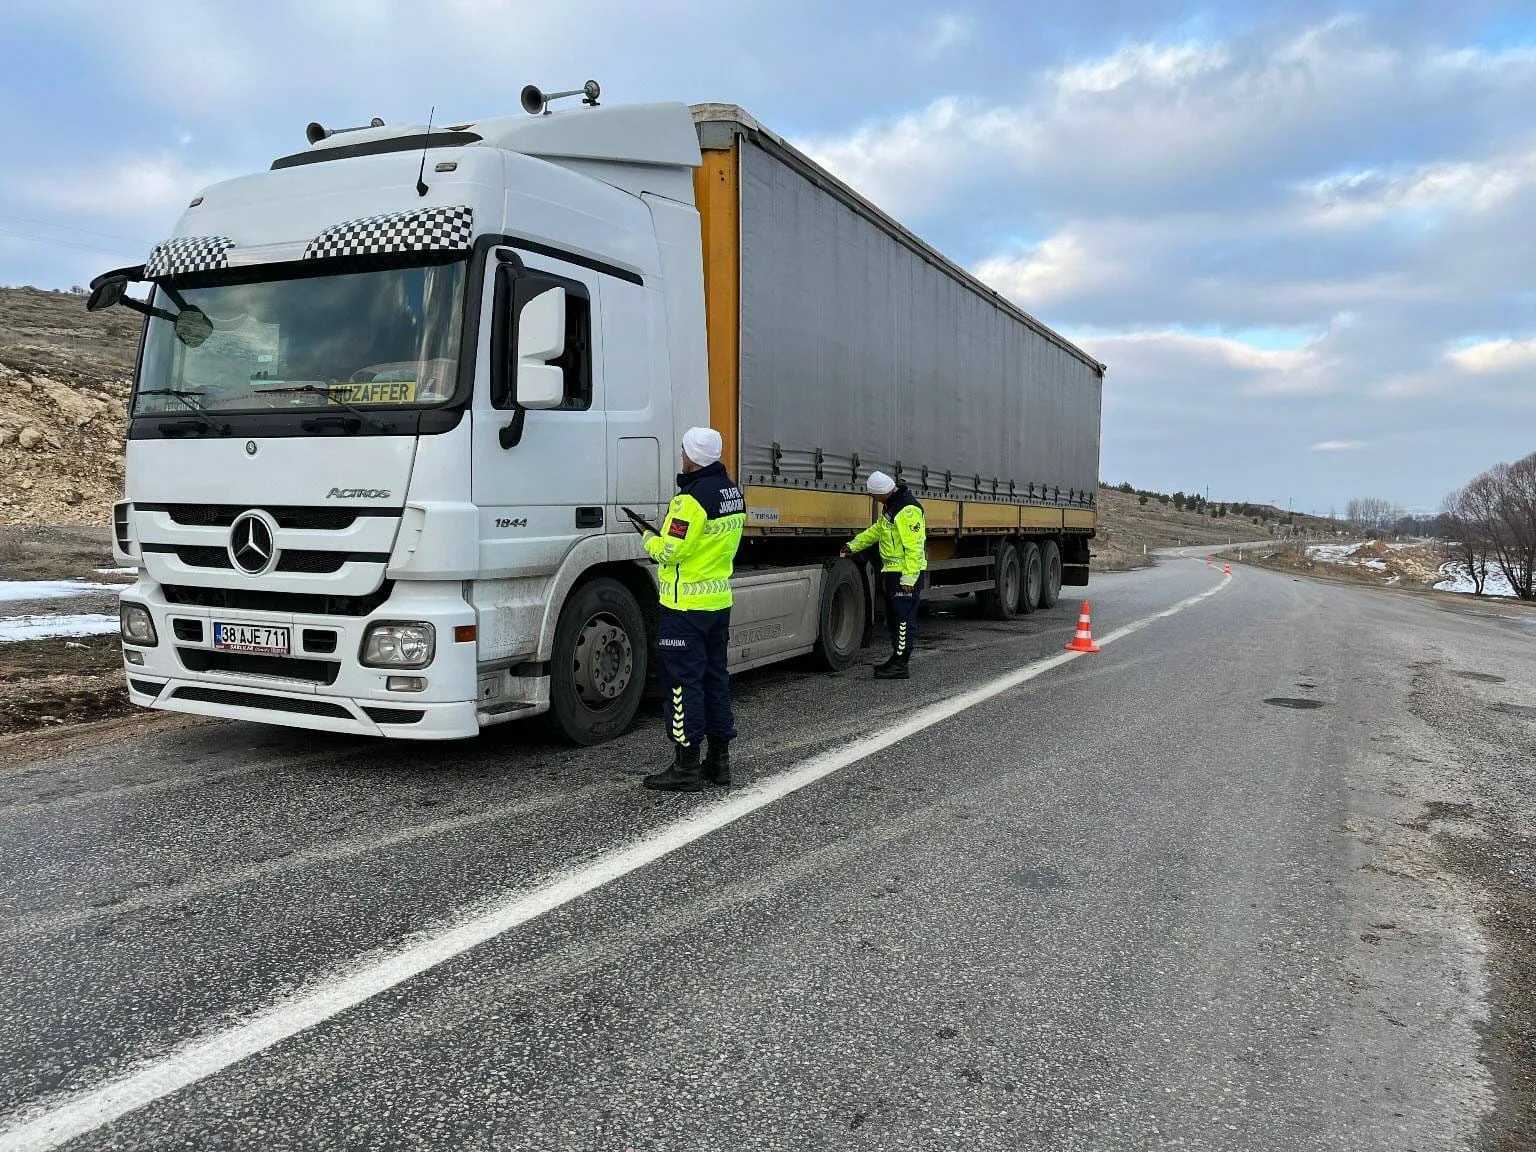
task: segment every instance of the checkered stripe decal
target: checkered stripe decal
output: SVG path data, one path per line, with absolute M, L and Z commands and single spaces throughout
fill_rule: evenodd
M 308 259 L 437 250 L 459 250 L 471 248 L 473 209 L 466 206 L 447 206 L 420 209 L 362 218 L 331 227 L 316 237 L 305 250 L 304 259 Z
M 144 267 L 145 278 L 156 279 L 190 273 L 222 269 L 227 267 L 227 252 L 235 246 L 232 240 L 219 236 L 195 236 L 171 239 L 156 245 Z

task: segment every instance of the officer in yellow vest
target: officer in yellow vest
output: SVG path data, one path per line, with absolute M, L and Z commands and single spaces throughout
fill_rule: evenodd
M 730 697 L 727 657 L 733 564 L 746 522 L 743 494 L 720 462 L 724 444 L 718 431 L 695 427 L 684 434 L 679 485 L 659 534 L 646 532 L 643 543 L 648 556 L 659 565 L 660 607 L 658 650 L 669 733 L 675 745 L 675 760 L 668 770 L 644 777 L 645 788 L 696 793 L 706 784 L 730 785 L 728 744 L 736 735 Z M 709 750 L 701 765 L 700 743 L 707 735 Z
M 883 504 L 882 512 L 873 524 L 841 550 L 845 556 L 878 543 L 884 587 L 886 614 L 892 645 L 892 655 L 885 663 L 875 668 L 874 674 L 877 679 L 905 679 L 909 677 L 908 663 L 916 642 L 918 607 L 927 568 L 925 519 L 921 504 L 908 489 L 883 472 L 875 471 L 867 478 L 867 491 Z

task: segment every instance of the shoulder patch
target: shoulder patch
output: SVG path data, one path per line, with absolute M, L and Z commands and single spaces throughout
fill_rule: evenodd
M 668 528 L 668 534 L 673 537 L 680 538 L 686 538 L 689 527 L 688 521 L 673 518 L 669 523 Z
M 908 525 L 909 531 L 915 532 L 919 531 L 921 527 L 921 523 L 916 520 L 911 520 Z

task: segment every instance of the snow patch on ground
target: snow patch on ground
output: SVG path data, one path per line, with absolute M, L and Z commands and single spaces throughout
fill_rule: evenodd
M 76 598 L 98 592 L 120 592 L 123 585 L 72 581 L 45 580 L 41 581 L 0 581 L 0 602 L 18 602 Z
M 1434 585 L 1436 590 L 1470 594 L 1475 594 L 1476 585 L 1465 562 L 1453 561 L 1442 566 L 1440 572 L 1445 578 Z M 1484 587 L 1484 595 L 1502 597 L 1514 597 L 1514 590 L 1502 572 L 1490 567 Z
M 137 567 L 114 567 L 110 568 L 101 568 L 97 569 L 98 574 L 109 575 L 135 575 L 139 572 Z
M 102 635 L 117 632 L 119 627 L 119 617 L 99 614 L 66 614 L 62 615 L 27 615 L 0 619 L 0 644 L 59 637 Z
M 1358 548 L 1364 545 L 1359 542 L 1354 543 L 1321 545 L 1308 546 L 1306 554 L 1309 559 L 1329 563 L 1345 563 L 1354 564 L 1358 562 L 1351 559 Z

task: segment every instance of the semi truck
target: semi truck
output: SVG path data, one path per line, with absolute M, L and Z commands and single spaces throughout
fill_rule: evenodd
M 863 481 L 877 467 L 899 478 L 923 503 L 929 528 L 930 597 L 972 595 L 979 610 L 1001 620 L 1054 605 L 1063 586 L 1086 585 L 1095 523 L 1103 365 L 973 277 L 738 107 L 602 103 L 590 82 L 580 106 L 555 111 L 536 88 L 524 90 L 525 114 L 444 126 L 308 127 L 308 146 L 253 174 L 202 189 L 144 263 L 94 280 L 89 307 L 127 306 L 145 315 L 127 429 L 125 498 L 113 508 L 114 556 L 140 574 L 121 597 L 121 638 L 129 698 L 139 706 L 374 736 L 443 740 L 538 714 L 576 743 L 600 743 L 630 726 L 652 674 L 658 580 L 625 509 L 658 521 L 672 492 L 680 434 L 694 424 L 717 428 L 749 509 L 735 576 L 730 651 L 733 672 L 812 653 L 830 670 L 851 666 L 882 608 L 868 561 L 838 557 L 840 546 L 878 514 Z

